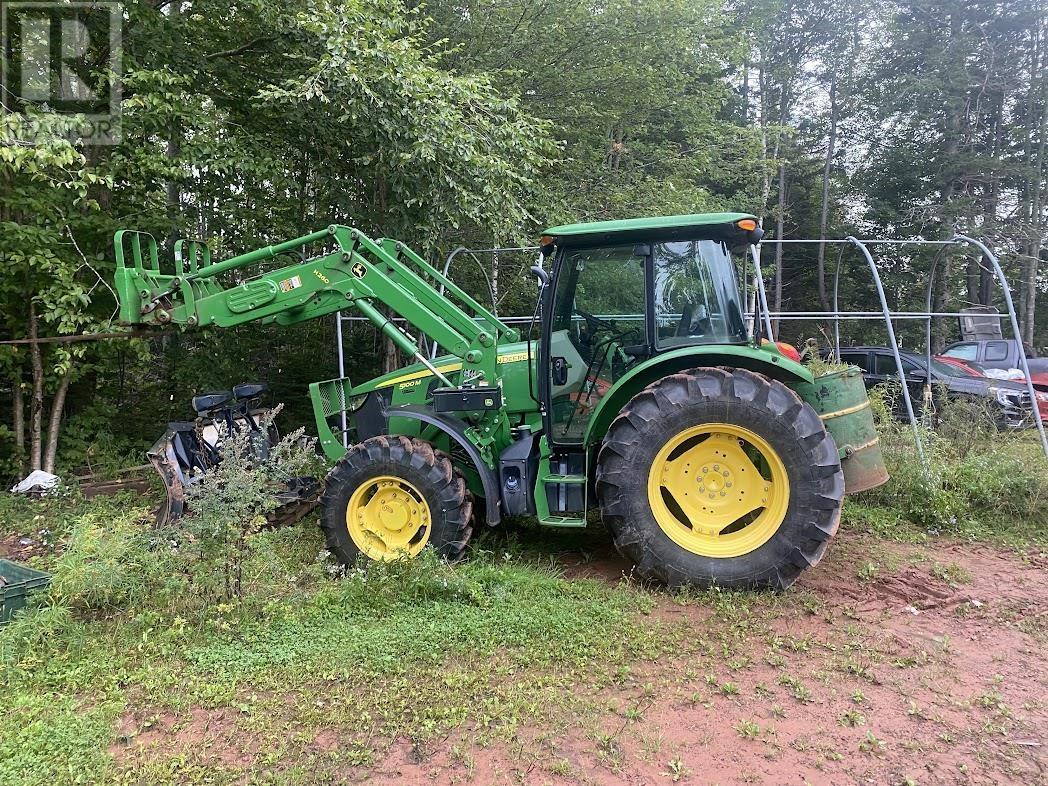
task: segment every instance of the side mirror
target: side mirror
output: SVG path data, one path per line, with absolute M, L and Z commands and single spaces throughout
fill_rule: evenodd
M 918 382 L 926 382 L 929 378 L 929 377 L 926 371 L 922 369 L 914 369 L 907 372 L 906 375 L 908 379 Z

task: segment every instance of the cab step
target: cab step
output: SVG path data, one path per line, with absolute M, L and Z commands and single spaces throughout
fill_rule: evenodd
M 588 524 L 585 518 L 551 515 L 543 518 L 539 518 L 540 525 L 549 527 L 566 528 L 584 528 Z
M 544 483 L 549 484 L 584 484 L 588 481 L 585 475 L 561 474 L 550 474 L 544 478 Z

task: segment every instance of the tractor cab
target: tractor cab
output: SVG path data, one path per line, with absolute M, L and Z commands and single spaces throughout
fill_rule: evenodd
M 546 429 L 550 444 L 565 446 L 583 444 L 597 406 L 615 383 L 639 365 L 666 352 L 699 345 L 737 346 L 749 343 L 738 279 L 738 260 L 763 234 L 753 216 L 739 212 L 575 224 L 550 228 L 543 240 L 543 254 L 553 258 L 552 273 L 543 293 L 544 329 L 540 352 L 542 399 L 549 402 Z

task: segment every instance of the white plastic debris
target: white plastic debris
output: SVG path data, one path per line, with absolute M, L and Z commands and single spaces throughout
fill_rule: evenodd
M 922 612 L 912 605 L 908 605 L 904 607 L 904 610 L 914 615 L 918 615 Z
M 56 475 L 40 470 L 35 470 L 21 481 L 11 488 L 11 493 L 22 494 L 43 494 L 52 489 L 60 483 L 60 478 Z
M 995 379 L 1010 380 L 1020 379 L 1024 378 L 1023 372 L 1019 369 L 1014 368 L 1010 369 L 985 369 L 984 373 L 986 377 Z

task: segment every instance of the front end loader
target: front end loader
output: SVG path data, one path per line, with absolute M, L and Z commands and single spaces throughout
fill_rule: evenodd
M 346 310 L 359 311 L 416 363 L 360 385 L 341 378 L 309 385 L 321 447 L 333 465 L 325 480 L 320 519 L 329 548 L 344 564 L 411 556 L 431 547 L 449 560 L 462 556 L 475 526 L 495 526 L 509 516 L 535 516 L 542 527 L 585 527 L 587 511 L 598 508 L 620 552 L 635 562 L 640 576 L 666 583 L 783 589 L 822 557 L 839 524 L 844 493 L 871 488 L 887 480 L 861 376 L 850 370 L 815 379 L 807 368 L 785 356 L 745 320 L 735 262 L 762 234 L 752 214 L 720 213 L 566 225 L 547 230 L 534 272 L 539 280 L 539 336 L 526 340 L 404 244 L 339 225 L 216 263 L 202 241 L 179 241 L 172 270 L 161 272 L 155 240 L 143 233 L 118 232 L 115 241 L 121 317 L 125 323 L 225 327 L 256 321 L 290 324 Z M 411 335 L 385 316 L 391 311 L 445 352 L 431 361 Z M 287 263 L 247 278 L 246 269 L 267 260 Z

